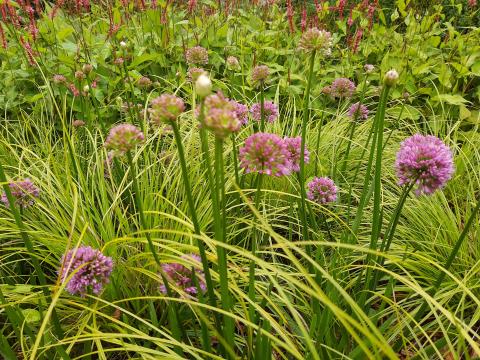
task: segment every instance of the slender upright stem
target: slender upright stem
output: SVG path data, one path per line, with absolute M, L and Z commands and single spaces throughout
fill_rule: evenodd
M 304 240 L 306 240 L 308 236 L 307 222 L 305 201 L 306 197 L 305 182 L 305 162 L 303 154 L 305 153 L 306 141 L 306 135 L 307 125 L 309 118 L 309 105 L 311 85 L 313 77 L 314 64 L 315 58 L 315 51 L 313 51 L 310 58 L 309 70 L 306 90 L 304 100 L 303 118 L 301 132 L 300 168 L 299 178 L 301 183 L 299 184 L 301 196 L 302 229 L 302 235 Z
M 265 131 L 265 110 L 264 91 L 264 84 L 262 81 L 261 85 L 260 98 L 261 112 L 261 116 L 260 131 L 263 132 Z

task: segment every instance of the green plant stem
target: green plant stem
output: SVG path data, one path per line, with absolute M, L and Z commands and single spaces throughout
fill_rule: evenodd
M 220 231 L 216 240 L 226 244 L 226 226 L 225 191 L 224 163 L 223 160 L 223 140 L 217 137 L 215 140 L 215 172 L 217 197 L 219 206 L 216 208 L 219 212 L 218 216 L 221 220 Z M 228 264 L 226 250 L 221 246 L 217 247 L 218 264 L 220 279 L 220 290 L 222 302 L 222 308 L 228 312 L 232 310 L 232 301 L 229 290 L 228 277 Z M 223 330 L 225 338 L 229 346 L 233 349 L 234 345 L 234 324 L 233 319 L 229 316 L 225 314 L 224 319 Z
M 132 181 L 135 203 L 139 214 L 141 226 L 145 231 L 145 234 L 150 250 L 159 269 L 161 277 L 167 292 L 167 296 L 171 297 L 172 296 L 167 277 L 162 270 L 160 258 L 159 258 L 152 240 L 151 235 L 148 229 L 143 208 L 143 203 L 140 195 L 136 171 L 133 161 L 132 155 L 130 151 L 126 151 L 127 158 L 130 169 Z M 178 320 L 178 315 L 175 302 L 170 302 L 168 305 L 168 313 L 170 326 L 173 336 L 177 341 L 181 341 L 182 335 L 181 329 Z M 183 353 L 179 346 L 174 349 L 180 355 Z
M 263 132 L 265 131 L 265 110 L 264 91 L 264 84 L 262 81 L 261 85 L 260 98 L 261 112 L 261 116 L 260 131 Z
M 369 248 L 371 250 L 376 250 L 381 226 L 381 186 L 383 142 L 384 121 L 386 105 L 390 88 L 389 86 L 385 86 L 382 93 L 375 120 L 376 124 L 374 132 L 374 139 L 371 151 L 376 151 L 374 180 L 373 185 L 374 197 L 371 237 Z M 370 252 L 367 256 L 366 261 L 367 271 L 365 281 L 366 287 L 370 282 L 369 276 L 370 272 L 368 268 L 371 260 L 371 255 Z M 359 304 L 362 308 L 364 306 L 366 298 L 366 293 L 365 291 L 360 294 Z M 372 153 L 369 158 L 372 159 Z M 361 204 L 363 207 L 365 204 Z
M 38 260 L 35 256 L 35 250 L 21 218 L 21 214 L 15 205 L 15 200 L 8 185 L 3 166 L 3 165 L 0 161 L 0 183 L 3 183 L 3 188 L 10 205 L 10 209 L 13 215 L 16 224 L 20 232 L 21 237 L 28 251 L 34 268 L 39 280 L 45 298 L 47 302 L 51 302 L 51 297 L 44 272 L 43 271 Z M 63 339 L 64 334 L 55 309 L 53 309 L 51 314 L 54 332 L 59 339 Z M 62 345 L 58 345 L 57 349 L 62 359 L 69 360 L 70 358 Z
M 324 111 L 325 103 L 323 100 L 322 105 L 322 111 L 321 116 L 319 122 L 316 141 L 315 161 L 314 168 L 314 172 L 315 176 L 318 176 L 318 166 L 320 157 L 319 154 L 320 140 L 321 136 L 321 132 L 323 124 L 324 116 L 325 112 Z
M 305 174 L 305 160 L 303 154 L 305 153 L 306 141 L 306 135 L 307 125 L 309 118 L 309 105 L 311 85 L 313 77 L 315 57 L 315 51 L 313 51 L 310 57 L 308 77 L 304 100 L 303 118 L 301 130 L 301 134 L 300 167 L 299 177 L 300 185 L 299 183 L 301 198 L 302 228 L 302 232 L 303 240 L 307 240 L 308 235 L 306 208 L 305 201 L 306 203 Z M 309 256 L 311 251 L 308 251 Z

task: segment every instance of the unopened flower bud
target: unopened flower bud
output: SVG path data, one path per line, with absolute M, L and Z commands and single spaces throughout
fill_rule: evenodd
M 124 48 L 128 47 L 127 46 L 126 42 L 122 41 L 119 43 L 120 47 Z
M 197 94 L 202 98 L 207 96 L 211 93 L 212 89 L 212 83 L 210 79 L 207 74 L 201 74 L 197 79 L 195 85 L 195 89 Z
M 82 68 L 82 71 L 86 74 L 88 74 L 93 70 L 93 66 L 90 64 L 84 64 Z
M 399 76 L 398 72 L 394 69 L 392 69 L 385 74 L 384 80 L 384 84 L 387 86 L 391 87 L 395 86 L 398 80 Z

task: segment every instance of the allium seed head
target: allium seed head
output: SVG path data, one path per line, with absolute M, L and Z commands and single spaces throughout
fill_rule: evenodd
M 108 284 L 111 273 L 113 269 L 113 262 L 111 258 L 103 255 L 101 251 L 88 246 L 82 246 L 77 249 L 72 249 L 62 256 L 60 274 L 62 281 L 66 281 L 73 272 L 73 274 L 66 286 L 67 291 L 73 295 L 85 296 L 90 291 L 94 294 L 99 294 L 107 283 Z
M 198 293 L 199 289 L 203 294 L 206 290 L 206 286 L 203 272 L 199 266 L 201 260 L 199 256 L 195 254 L 190 254 L 186 255 L 182 255 L 181 259 L 187 264 L 177 263 L 168 263 L 162 265 L 162 269 L 168 282 L 183 290 L 187 295 L 195 297 Z M 160 292 L 167 295 L 167 290 L 165 284 L 160 284 Z M 197 282 L 199 286 L 196 286 Z
M 292 172 L 296 172 L 300 171 L 301 147 L 301 136 L 292 137 L 291 138 L 287 137 L 284 140 L 287 146 L 289 153 L 289 160 Z M 304 163 L 309 163 L 309 154 L 310 154 L 308 150 L 305 145 L 304 152 Z
M 368 117 L 369 111 L 367 107 L 359 102 L 352 104 L 349 109 L 348 112 L 349 117 L 350 117 L 355 120 L 361 120 L 359 119 L 366 120 Z
M 269 68 L 265 65 L 260 65 L 253 68 L 251 76 L 253 86 L 257 87 L 264 84 L 268 79 L 270 74 L 270 72 Z
M 87 74 L 87 75 L 93 70 L 93 66 L 90 64 L 84 64 L 82 68 L 83 73 Z
M 152 81 L 147 77 L 143 76 L 139 78 L 137 82 L 138 87 L 143 88 L 145 89 L 150 87 L 152 85 Z
M 150 101 L 150 109 L 148 110 L 150 115 L 150 121 L 158 127 L 164 122 L 168 123 L 176 120 L 184 110 L 185 106 L 182 99 L 172 94 L 162 94 L 162 95 Z
M 331 94 L 333 97 L 340 98 L 351 98 L 356 90 L 356 86 L 353 82 L 346 78 L 338 78 L 333 81 L 331 87 L 330 85 Z
M 334 181 L 327 177 L 316 177 L 308 183 L 307 186 L 308 189 L 307 194 L 308 199 L 315 202 L 320 204 L 324 204 L 335 201 L 337 197 L 337 188 L 335 185 Z
M 234 56 L 229 56 L 226 61 L 227 65 L 227 68 L 230 70 L 237 70 L 240 68 L 240 64 L 238 59 Z
M 416 193 L 418 196 L 422 193 L 427 194 L 431 194 L 437 190 L 444 187 L 446 183 L 452 176 L 454 172 L 453 154 L 443 141 L 434 136 L 428 135 L 415 134 L 401 143 L 400 148 L 397 154 L 395 163 L 396 173 L 399 180 L 399 185 L 408 185 L 415 182 L 417 186 Z
M 84 79 L 85 79 L 86 76 L 84 72 L 80 70 L 79 70 L 77 71 L 76 71 L 74 76 L 75 76 L 76 79 L 80 81 Z
M 66 84 L 67 80 L 65 76 L 58 74 L 57 74 L 53 76 L 53 82 L 56 84 Z
M 243 147 L 239 149 L 240 157 L 240 166 L 245 169 L 246 173 L 254 172 L 274 176 L 280 176 L 287 175 L 291 172 L 290 155 L 286 142 L 277 135 L 274 134 L 258 132 L 250 136 L 246 139 Z
M 113 150 L 116 156 L 121 156 L 133 149 L 144 141 L 144 134 L 135 126 L 131 124 L 125 123 L 116 126 L 111 129 L 105 141 L 104 145 L 106 149 Z
M 317 51 L 322 54 L 327 56 L 331 54 L 332 41 L 332 37 L 330 32 L 324 30 L 320 30 L 316 28 L 311 28 L 304 32 L 299 42 L 298 48 L 308 53 L 310 52 Z
M 186 51 L 185 56 L 186 60 L 189 65 L 198 65 L 202 64 L 204 65 L 208 64 L 208 53 L 206 49 L 200 46 L 196 46 L 191 48 L 190 48 Z
M 216 94 L 212 94 L 206 97 L 205 102 L 205 112 L 204 123 L 205 127 L 213 132 L 216 137 L 223 139 L 231 133 L 238 130 L 241 125 L 236 112 L 236 105 L 228 99 L 220 92 Z
M 12 195 L 14 199 L 14 206 L 22 208 L 26 208 L 33 205 L 40 192 L 38 188 L 33 183 L 30 179 L 26 178 L 24 180 L 12 182 L 9 183 L 8 186 Z M 6 192 L 3 192 L 0 198 L 0 201 L 7 207 L 11 206 L 7 197 Z
M 270 101 L 265 101 L 264 104 L 264 113 L 265 121 L 272 123 L 273 122 L 278 118 L 279 113 L 277 105 L 274 102 Z M 251 108 L 250 111 L 254 120 L 259 121 L 261 121 L 261 103 L 254 103 Z

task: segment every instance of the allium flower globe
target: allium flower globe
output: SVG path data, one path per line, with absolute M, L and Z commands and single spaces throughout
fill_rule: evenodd
M 251 78 L 253 86 L 257 87 L 264 83 L 268 80 L 270 73 L 270 71 L 268 67 L 264 65 L 261 65 L 254 67 L 252 71 Z
M 240 68 L 240 64 L 238 59 L 234 56 L 229 56 L 226 61 L 227 67 L 230 70 L 237 70 Z
M 366 120 L 368 117 L 369 112 L 368 108 L 364 105 L 358 102 L 351 105 L 348 111 L 348 115 L 353 119 L 355 119 L 360 120 L 358 119 Z
M 208 53 L 206 49 L 200 46 L 196 46 L 191 48 L 186 51 L 185 56 L 186 60 L 189 65 L 204 65 L 208 64 Z
M 279 113 L 277 105 L 274 102 L 270 101 L 265 101 L 264 104 L 264 111 L 265 121 L 272 123 L 273 122 L 278 118 Z M 261 121 L 261 103 L 254 103 L 251 108 L 250 111 L 254 120 L 259 121 Z
M 198 293 L 198 289 L 195 282 L 197 282 L 202 293 L 206 291 L 206 286 L 203 272 L 195 263 L 194 267 L 190 265 L 186 266 L 180 263 L 168 263 L 161 266 L 168 282 L 173 284 L 184 291 L 187 294 L 191 296 L 196 296 Z M 192 261 L 200 263 L 201 261 L 200 257 L 195 254 L 191 254 L 187 255 L 182 255 L 182 259 L 186 262 L 192 262 Z M 160 284 L 160 290 L 163 294 L 167 294 L 167 290 L 165 284 Z M 195 275 L 196 281 L 194 278 Z
M 150 120 L 154 125 L 159 126 L 163 123 L 168 123 L 176 120 L 185 109 L 184 103 L 182 99 L 172 94 L 163 94 L 158 97 L 152 100 L 150 104 L 150 109 L 148 110 L 150 115 Z
M 36 187 L 30 179 L 26 178 L 26 179 L 20 181 L 10 182 L 8 186 L 12 195 L 14 199 L 14 205 L 24 209 L 31 206 L 35 203 L 35 198 L 38 197 L 40 192 L 37 186 Z M 0 198 L 0 200 L 6 207 L 10 206 L 10 204 L 7 197 L 6 192 L 3 192 Z
M 94 294 L 99 294 L 107 283 L 108 284 L 111 273 L 113 269 L 113 262 L 111 258 L 104 255 L 101 251 L 88 246 L 82 246 L 77 249 L 69 250 L 62 258 L 61 263 L 62 265 L 60 271 L 61 280 L 64 281 L 72 274 L 72 276 L 66 285 L 66 289 L 70 294 L 84 296 L 91 291 Z
M 200 75 L 204 74 L 205 72 L 204 68 L 190 67 L 187 72 L 187 77 L 190 82 L 195 83 Z
M 333 97 L 340 98 L 351 98 L 355 92 L 356 91 L 356 87 L 354 83 L 348 79 L 346 78 L 336 78 L 332 83 L 330 87 L 331 94 Z
M 259 132 L 250 136 L 246 139 L 243 147 L 239 149 L 240 157 L 240 166 L 245 169 L 246 173 L 254 172 L 274 176 L 280 176 L 287 175 L 291 172 L 290 155 L 286 142 L 277 135 L 268 133 Z
M 286 138 L 284 140 L 287 146 L 289 153 L 289 160 L 291 169 L 294 173 L 300 171 L 301 147 L 301 136 Z M 308 163 L 310 158 L 309 157 L 310 154 L 308 150 L 305 145 L 304 154 L 304 163 Z
M 235 107 L 235 112 L 237 117 L 241 124 L 242 125 L 246 125 L 248 122 L 248 116 L 249 110 L 247 106 L 238 102 L 234 100 L 231 100 L 232 103 Z
M 331 51 L 332 43 L 332 36 L 330 32 L 316 28 L 311 28 L 304 32 L 299 42 L 298 48 L 308 53 L 310 52 L 317 51 L 324 55 L 330 55 Z
M 131 124 L 126 123 L 115 126 L 111 129 L 106 139 L 104 144 L 105 148 L 109 150 L 113 150 L 116 156 L 120 156 L 135 148 L 136 146 L 141 144 L 144 140 L 144 134 L 135 126 Z
M 375 68 L 374 65 L 370 64 L 365 64 L 364 67 L 364 71 L 368 74 L 372 73 L 373 72 Z
M 237 107 L 232 101 L 228 99 L 220 92 L 216 94 L 212 94 L 206 97 L 204 105 L 205 107 L 205 115 L 203 123 L 205 127 L 213 132 L 217 138 L 223 139 L 233 132 L 238 130 L 241 125 L 240 121 L 237 116 Z
M 327 177 L 316 177 L 308 183 L 307 186 L 308 189 L 307 194 L 308 199 L 317 203 L 322 204 L 330 203 L 335 201 L 337 197 L 337 188 L 333 180 Z
M 452 177 L 454 170 L 453 156 L 451 150 L 438 138 L 434 136 L 428 135 L 415 134 L 402 142 L 396 157 L 395 167 L 397 176 L 399 180 L 399 185 L 409 185 L 413 183 L 417 184 L 416 194 L 431 194 L 438 189 L 443 188 L 448 180 Z

